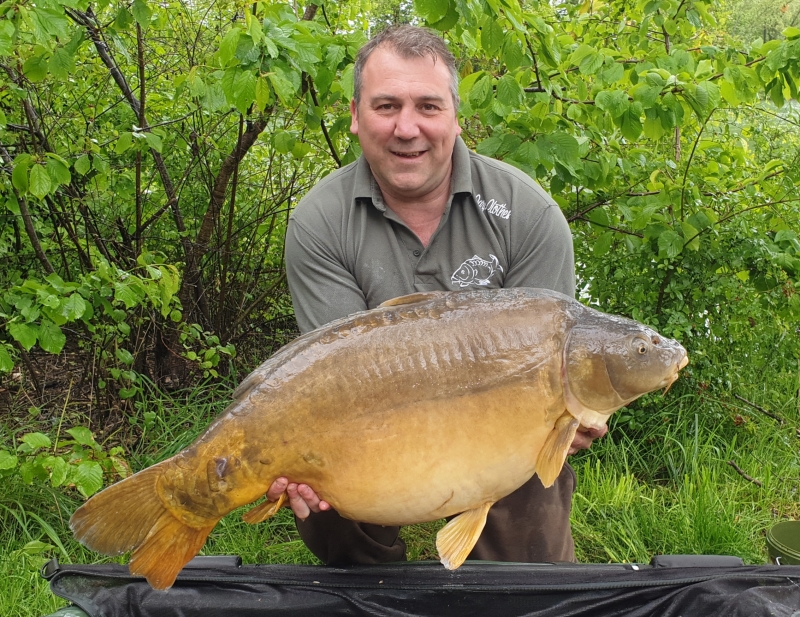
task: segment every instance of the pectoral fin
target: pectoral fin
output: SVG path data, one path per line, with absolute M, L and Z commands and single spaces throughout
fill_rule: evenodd
M 276 514 L 281 507 L 282 507 L 288 498 L 285 492 L 280 495 L 277 501 L 272 502 L 266 501 L 254 507 L 244 514 L 242 518 L 246 523 L 253 524 L 262 522 Z
M 580 422 L 566 411 L 556 422 L 552 431 L 548 436 L 544 445 L 538 457 L 536 465 L 536 472 L 545 487 L 549 487 L 553 484 L 560 473 Z
M 494 502 L 489 502 L 479 507 L 462 513 L 454 518 L 438 532 L 436 539 L 436 545 L 440 558 L 441 563 L 448 569 L 452 570 L 458 568 L 465 560 L 477 541 L 485 525 L 488 512 Z

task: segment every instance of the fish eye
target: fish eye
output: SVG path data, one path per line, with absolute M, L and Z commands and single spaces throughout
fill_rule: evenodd
M 649 352 L 650 345 L 650 341 L 641 337 L 637 337 L 632 340 L 631 345 L 631 349 L 640 356 L 645 355 Z

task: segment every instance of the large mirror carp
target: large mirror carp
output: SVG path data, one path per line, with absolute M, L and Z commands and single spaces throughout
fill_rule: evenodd
M 392 300 L 377 308 L 339 320 L 295 339 L 249 375 L 234 392 L 232 403 L 191 446 L 171 458 L 120 481 L 89 499 L 69 520 L 76 538 L 90 548 L 109 555 L 132 551 L 129 570 L 160 590 L 171 586 L 180 570 L 201 548 L 218 521 L 234 509 L 260 499 L 277 476 L 308 484 L 343 516 L 357 521 L 385 525 L 406 525 L 457 515 L 437 535 L 437 548 L 445 567 L 458 568 L 480 536 L 489 508 L 537 473 L 546 487 L 558 477 L 578 425 L 602 429 L 611 413 L 649 391 L 670 387 L 688 361 L 684 347 L 635 321 L 599 312 L 555 291 L 519 289 L 419 293 Z M 276 513 L 284 499 L 258 505 L 244 516 L 248 522 L 259 522 Z

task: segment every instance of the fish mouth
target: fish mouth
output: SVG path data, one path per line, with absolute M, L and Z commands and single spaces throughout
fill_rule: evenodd
M 677 380 L 679 376 L 679 371 L 688 365 L 689 361 L 688 355 L 684 354 L 681 359 L 676 366 L 676 369 L 674 373 L 665 379 L 665 383 L 663 393 L 662 391 L 662 396 L 667 394 L 667 393 L 671 387 Z

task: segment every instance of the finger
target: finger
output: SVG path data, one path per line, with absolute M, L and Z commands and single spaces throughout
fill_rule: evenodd
M 299 519 L 304 520 L 310 515 L 311 511 L 303 497 L 298 492 L 297 488 L 298 488 L 297 484 L 291 483 L 287 485 L 287 493 L 289 497 L 289 504 L 294 513 Z
M 305 484 L 299 484 L 297 488 L 298 493 L 303 499 L 311 511 L 316 512 L 320 511 L 319 505 L 321 501 L 315 491 Z
M 277 501 L 281 495 L 285 492 L 288 485 L 288 480 L 283 477 L 279 477 L 272 483 L 268 490 L 266 494 L 267 500 L 272 501 Z

